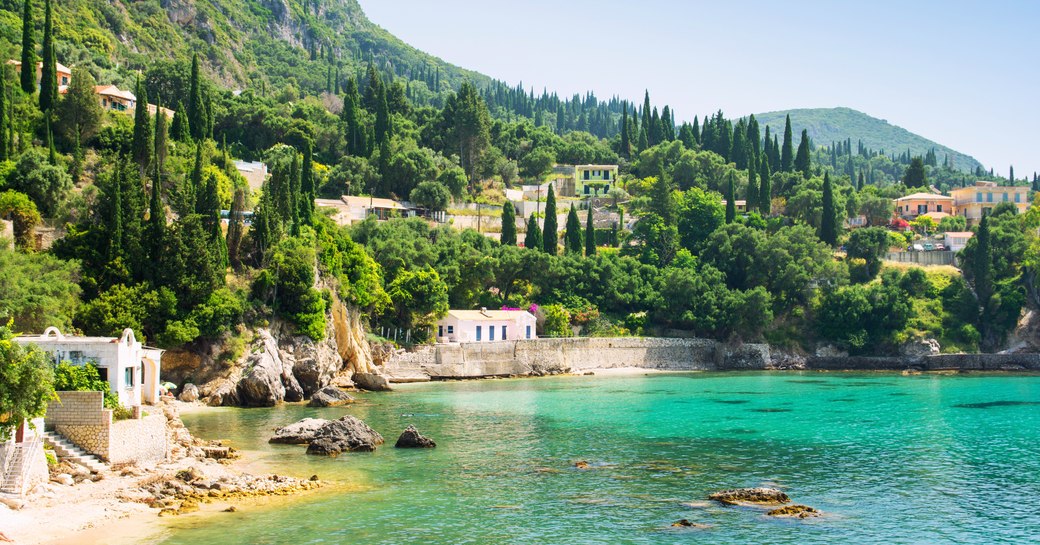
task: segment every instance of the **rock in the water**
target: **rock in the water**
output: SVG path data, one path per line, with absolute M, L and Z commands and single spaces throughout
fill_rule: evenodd
M 671 524 L 672 527 L 691 528 L 698 528 L 703 529 L 710 528 L 710 525 L 701 524 L 692 522 L 687 519 L 681 519 Z
M 334 386 L 328 386 L 316 392 L 308 404 L 311 407 L 332 407 L 352 403 L 356 400 L 346 392 L 339 388 Z
M 268 330 L 260 330 L 259 334 L 263 347 L 261 351 L 251 354 L 248 359 L 246 369 L 236 388 L 238 401 L 243 406 L 272 406 L 285 399 L 286 390 L 282 382 L 283 365 L 279 355 L 277 343 Z
M 436 447 L 436 443 L 431 439 L 420 434 L 414 425 L 409 425 L 400 436 L 395 444 L 395 448 L 432 448 Z
M 575 468 L 584 470 L 585 469 L 589 469 L 589 463 L 586 461 L 582 460 L 575 463 Z
M 822 516 L 818 510 L 808 506 L 795 504 L 797 505 L 789 505 L 768 511 L 766 515 L 778 517 L 807 518 Z
M 783 492 L 773 488 L 759 487 L 757 488 L 745 488 L 726 490 L 714 493 L 709 495 L 709 499 L 725 504 L 732 505 L 782 505 L 790 502 L 790 498 Z
M 314 439 L 316 432 L 331 421 L 322 419 L 307 418 L 284 427 L 280 428 L 275 431 L 275 436 L 269 440 L 270 443 L 287 444 L 308 444 Z
M 389 391 L 392 389 L 388 380 L 385 376 L 374 373 L 355 373 L 353 380 L 356 386 L 362 389 L 370 391 Z
M 184 384 L 184 386 L 178 397 L 179 400 L 183 402 L 196 402 L 199 398 L 199 391 L 197 385 L 190 383 Z
M 383 444 L 384 440 L 382 436 L 371 428 L 361 420 L 351 415 L 347 415 L 339 419 L 327 423 L 317 431 L 307 450 L 307 454 L 328 455 L 333 456 L 346 451 L 374 451 L 376 446 Z

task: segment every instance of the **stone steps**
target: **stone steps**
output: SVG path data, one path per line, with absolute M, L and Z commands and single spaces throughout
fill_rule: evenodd
M 95 456 L 86 452 L 56 432 L 45 432 L 42 436 L 45 444 L 51 446 L 57 456 L 64 458 L 99 473 L 108 467 Z
M 0 485 L 0 492 L 7 494 L 21 495 L 23 486 L 23 470 L 26 462 L 25 457 L 27 453 L 27 449 L 23 448 L 19 448 L 13 452 L 13 458 L 10 462 L 4 475 L 0 476 Z

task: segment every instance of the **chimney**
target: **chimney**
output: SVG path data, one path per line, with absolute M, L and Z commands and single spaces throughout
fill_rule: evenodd
M 482 315 L 486 317 L 490 317 L 487 312 L 487 311 L 486 307 L 481 307 L 481 309 L 480 311 Z

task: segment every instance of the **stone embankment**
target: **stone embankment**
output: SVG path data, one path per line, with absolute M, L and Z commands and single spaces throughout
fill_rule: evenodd
M 707 339 L 622 337 L 618 338 L 588 338 L 542 339 L 477 343 L 447 344 L 423 347 L 413 352 L 398 352 L 388 358 L 381 371 L 393 382 L 406 382 L 516 376 L 537 376 L 620 368 L 638 368 L 667 371 L 790 370 L 865 371 L 883 370 L 896 371 L 1040 371 L 1040 354 L 909 354 L 893 357 L 848 356 L 843 354 L 807 356 L 772 350 L 765 344 L 732 345 Z

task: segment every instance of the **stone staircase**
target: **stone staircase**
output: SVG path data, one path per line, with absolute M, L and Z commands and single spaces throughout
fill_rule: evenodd
M 100 473 L 108 467 L 95 456 L 86 452 L 56 432 L 44 432 L 42 436 L 44 443 L 52 448 L 58 457 L 68 459 L 74 463 L 80 464 L 94 472 Z
M 5 461 L 3 473 L 0 477 L 0 493 L 21 497 L 24 493 L 24 480 L 26 476 L 28 466 L 31 462 L 30 457 L 39 451 L 39 442 L 17 444 L 10 451 L 10 459 Z

